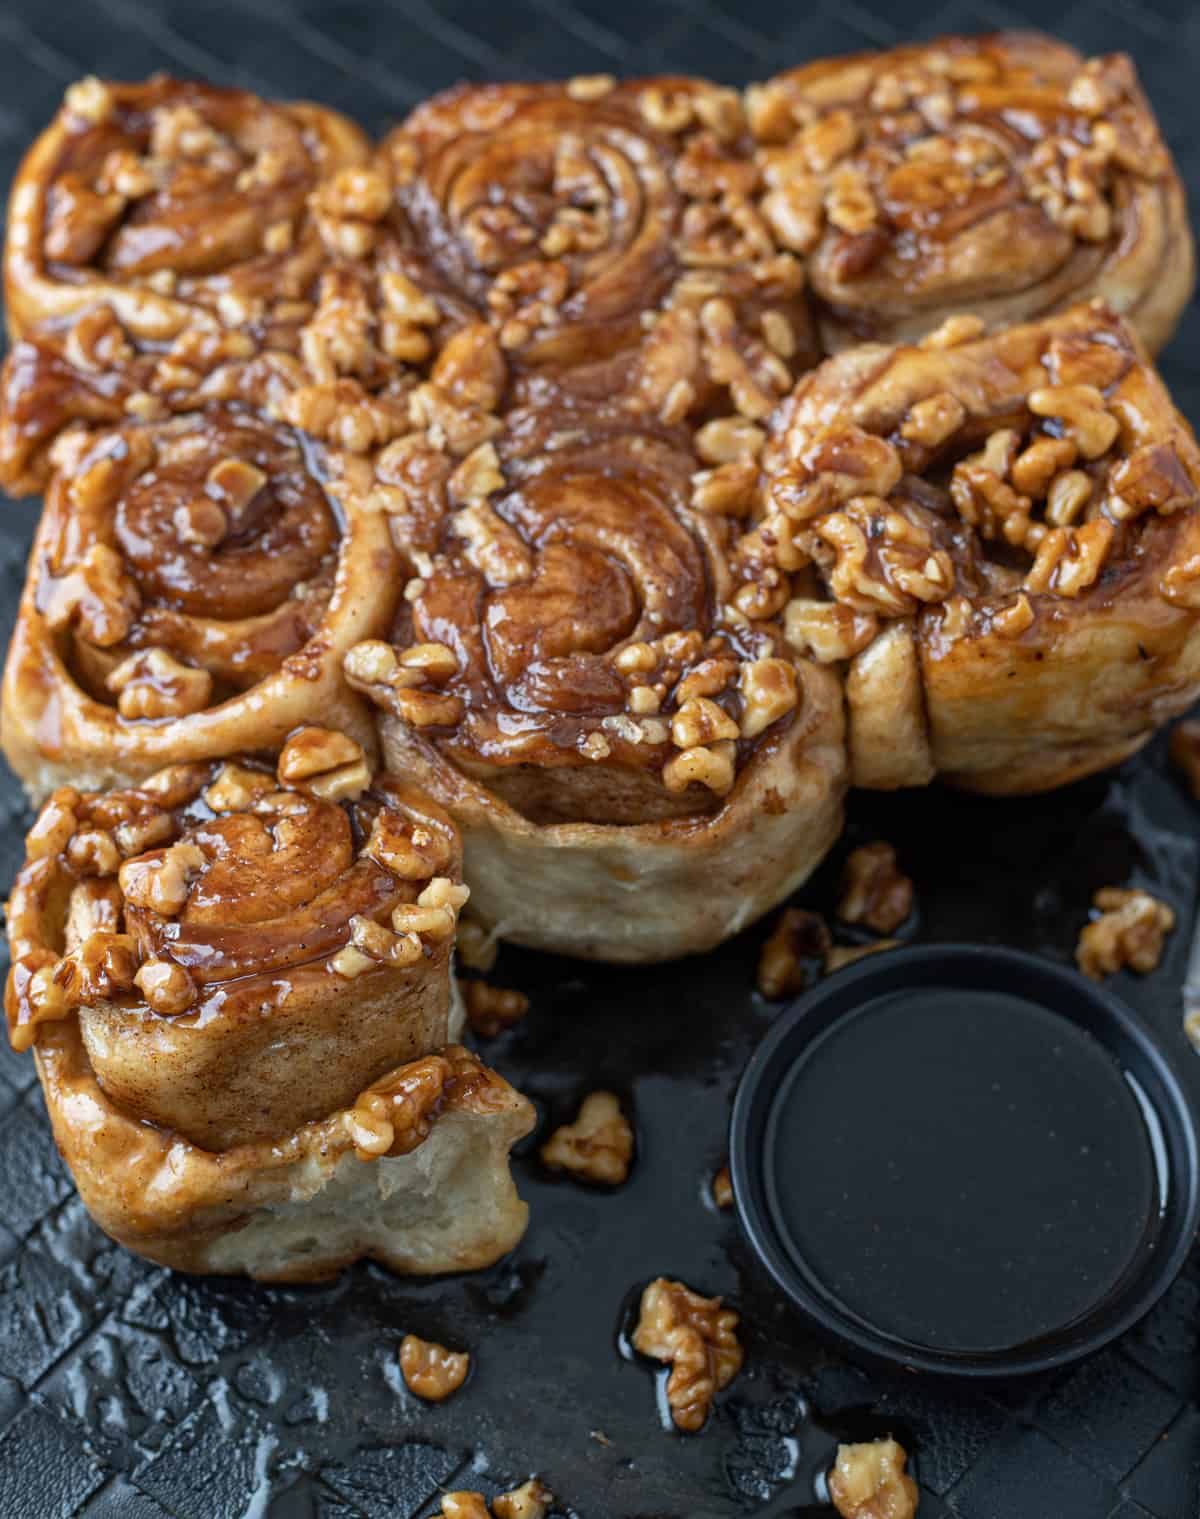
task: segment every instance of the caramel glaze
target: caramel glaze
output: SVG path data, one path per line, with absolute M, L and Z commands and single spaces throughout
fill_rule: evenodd
M 370 149 L 363 135 L 346 119 L 318 107 L 269 104 L 246 92 L 158 76 L 138 85 L 86 81 L 69 92 L 56 120 L 31 149 L 18 175 L 6 262 L 8 316 L 18 334 L 42 320 L 78 311 L 95 300 L 113 300 L 123 321 L 148 337 L 172 337 L 185 325 L 259 320 L 265 307 L 303 297 L 326 257 L 308 199 L 323 177 L 341 168 L 365 163 Z
M 1190 703 L 1200 682 L 1200 450 L 1126 323 L 1099 302 L 1050 319 L 945 348 L 863 347 L 822 365 L 780 412 L 764 456 L 767 500 L 793 514 L 794 550 L 813 558 L 797 575 L 814 601 L 865 617 L 870 630 L 907 623 L 917 641 L 925 718 L 935 766 L 965 785 L 1001 792 L 1044 789 L 1114 762 L 1143 744 L 1156 727 Z M 824 525 L 854 511 L 854 470 L 880 471 L 863 485 L 868 505 L 861 567 L 854 573 L 853 546 Z M 946 575 L 909 598 L 904 577 L 929 552 L 947 555 Z M 925 546 L 907 552 L 893 536 L 888 510 L 899 507 L 926 533 Z M 924 443 L 917 408 L 933 400 L 949 421 Z M 858 656 L 853 645 L 834 654 Z
M 51 528 L 44 538 L 34 606 L 65 641 L 63 657 L 92 698 L 115 705 L 117 696 L 104 682 L 134 650 L 163 649 L 184 665 L 210 673 L 213 697 L 253 685 L 303 646 L 322 623 L 331 593 L 341 530 L 334 511 L 292 434 L 228 407 L 168 424 L 102 435 L 83 450 L 71 474 L 56 477 L 45 501 Z M 81 591 L 77 583 L 91 550 L 102 544 L 119 557 L 109 581 Z M 228 460 L 253 466 L 247 485 L 231 492 L 220 486 L 220 467 Z M 167 699 L 159 716 L 178 716 Z
M 754 91 L 749 115 L 768 159 L 775 158 L 799 248 L 808 256 L 812 289 L 823 306 L 822 329 L 826 344 L 915 336 L 955 310 L 973 310 L 996 326 L 1030 318 L 1097 294 L 1131 317 L 1152 349 L 1164 343 L 1191 291 L 1193 254 L 1181 187 L 1129 58 L 1119 54 L 1086 63 L 1071 47 L 1034 33 L 1005 33 L 987 37 L 955 38 L 815 63 L 777 76 Z
M 17 877 L 8 917 L 13 964 L 6 993 L 10 1038 L 17 1049 L 36 1044 L 44 1024 L 77 1016 L 99 1083 L 126 1112 L 170 1128 L 213 1150 L 280 1133 L 352 1100 L 385 1071 L 445 1040 L 460 851 L 455 826 L 432 802 L 392 776 L 371 781 L 358 746 L 336 734 L 332 769 L 289 782 L 256 760 L 172 767 L 135 789 L 99 794 L 55 792 L 29 838 L 30 859 Z M 339 802 L 313 793 L 345 788 L 351 793 Z M 439 901 L 428 909 L 417 901 L 431 889 Z M 399 929 L 398 908 L 414 929 Z
M 577 385 L 590 373 L 598 396 L 629 387 L 656 411 L 680 381 L 690 394 L 675 393 L 668 409 L 679 417 L 727 412 L 729 372 L 742 364 L 768 408 L 817 357 L 800 266 L 764 223 L 755 206 L 762 185 L 739 95 L 698 79 L 663 77 L 614 83 L 461 86 L 426 101 L 383 143 L 379 154 L 395 185 L 396 223 L 401 241 L 418 250 L 433 276 L 495 325 L 509 361 L 520 367 L 578 370 Z M 763 316 L 784 318 L 789 333 L 776 352 L 763 339 Z M 731 303 L 726 332 L 711 310 L 704 328 L 703 307 L 714 299 Z M 727 342 L 738 356 L 723 369 L 702 351 Z M 654 315 L 670 317 L 659 332 L 653 330 Z

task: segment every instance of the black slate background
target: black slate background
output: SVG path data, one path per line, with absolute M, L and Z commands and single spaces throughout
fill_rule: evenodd
M 528 1142 L 516 1166 L 535 1221 L 511 1259 L 471 1279 L 412 1284 L 364 1266 L 324 1289 L 276 1289 L 174 1276 L 114 1248 L 87 1220 L 53 1148 L 31 1064 L 0 1043 L 0 1519 L 416 1519 L 436 1512 L 441 1487 L 503 1488 L 539 1470 L 573 1513 L 591 1519 L 774 1519 L 820 1512 L 817 1481 L 836 1437 L 895 1431 L 914 1453 L 924 1519 L 1196 1519 L 1200 1512 L 1200 1253 L 1146 1323 L 1090 1361 L 1044 1380 L 966 1390 L 907 1375 L 867 1375 L 826 1350 L 778 1304 L 704 1189 L 722 1155 L 729 1099 L 738 1071 L 775 1011 L 752 993 L 759 928 L 703 961 L 632 973 L 505 951 L 495 977 L 532 993 L 531 1018 L 486 1052 L 539 1103 L 543 1132 L 599 1084 L 622 1092 L 636 1118 L 639 1158 L 629 1186 L 608 1196 L 547 1177 Z M 1082 3 L 1052 13 L 1040 4 L 887 4 L 885 0 L 497 0 L 103 1 L 6 0 L 0 12 L 0 183 L 73 78 L 90 71 L 132 78 L 160 68 L 328 102 L 381 132 L 420 97 L 457 80 L 691 69 L 736 84 L 808 58 L 947 31 L 1047 24 L 1089 52 L 1126 48 L 1134 55 L 1190 185 L 1200 169 L 1200 12 L 1183 0 Z M 1196 896 L 1198 815 L 1166 771 L 1160 747 L 1120 772 L 1037 802 L 987 803 L 942 795 L 855 799 L 849 838 L 890 837 L 917 880 L 922 910 L 915 937 L 995 940 L 1067 958 L 1094 886 L 1131 879 L 1173 902 L 1183 922 L 1158 973 L 1119 988 L 1177 1044 L 1180 984 Z M 683 1440 L 659 1423 L 654 1372 L 622 1352 L 622 1335 L 639 1286 L 659 1272 L 726 1295 L 743 1311 L 748 1363 L 703 1436 Z M 440 1410 L 412 1400 L 397 1377 L 397 1342 L 410 1329 L 476 1353 L 468 1387 Z M 0 511 L 0 602 L 8 635 L 36 509 L 22 503 Z M 1191 310 L 1163 365 L 1182 409 L 1200 417 L 1199 324 Z M 22 800 L 7 774 L 0 782 L 0 877 L 9 880 L 21 854 Z M 840 851 L 801 898 L 829 905 Z

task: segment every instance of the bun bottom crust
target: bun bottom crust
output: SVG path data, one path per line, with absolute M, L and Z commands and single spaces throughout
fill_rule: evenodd
M 635 824 L 533 823 L 477 781 L 466 776 L 409 726 L 390 716 L 380 725 L 387 766 L 408 777 L 449 812 L 464 837 L 464 874 L 471 887 L 471 915 L 485 930 L 506 941 L 581 958 L 623 963 L 663 961 L 709 950 L 766 913 L 812 874 L 841 832 L 846 781 L 842 693 L 832 674 L 808 664 L 801 669 L 802 697 L 796 717 L 783 732 L 763 745 L 716 813 Z
M 508 1166 L 508 1150 L 535 1125 L 535 1109 L 522 1095 L 482 1067 L 482 1081 L 449 1099 L 421 1143 L 408 1153 L 360 1160 L 341 1110 L 278 1139 L 211 1154 L 176 1135 L 132 1120 L 110 1102 L 92 1072 L 74 1019 L 42 1030 L 35 1055 L 56 1142 L 92 1218 L 111 1238 L 139 1255 L 173 1269 L 202 1274 L 241 1274 L 272 1283 L 325 1281 L 356 1259 L 372 1259 L 402 1274 L 427 1275 L 482 1269 L 513 1248 L 525 1231 L 529 1210 L 517 1193 Z M 453 1049 L 445 1052 L 470 1062 L 473 1058 Z

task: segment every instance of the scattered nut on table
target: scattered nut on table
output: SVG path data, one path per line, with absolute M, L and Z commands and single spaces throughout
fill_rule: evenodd
M 823 960 L 830 948 L 831 940 L 827 924 L 818 913 L 789 907 L 780 914 L 761 949 L 757 974 L 757 988 L 761 995 L 774 1001 L 794 995 L 804 989 L 808 982 L 811 963 Z
M 1095 893 L 1092 906 L 1100 913 L 1081 930 L 1076 949 L 1076 960 L 1081 972 L 1096 981 L 1127 967 L 1143 975 L 1156 968 L 1162 956 L 1165 938 L 1175 925 L 1175 914 L 1169 906 L 1140 889 L 1105 887 Z
M 470 1367 L 469 1353 L 451 1351 L 437 1342 L 427 1341 L 409 1333 L 403 1339 L 400 1347 L 399 1358 L 402 1375 L 409 1390 L 425 1401 L 439 1403 L 453 1395 L 464 1383 Z
M 611 1092 L 600 1090 L 590 1094 L 584 1099 L 574 1123 L 558 1128 L 540 1151 L 543 1163 L 554 1170 L 563 1170 L 588 1181 L 614 1186 L 622 1184 L 628 1177 L 634 1149 L 634 1138 L 631 1126 L 623 1114 L 617 1097 Z
M 633 1347 L 642 1354 L 673 1366 L 667 1382 L 667 1400 L 676 1427 L 688 1433 L 700 1430 L 708 1419 L 715 1393 L 728 1385 L 743 1365 L 743 1351 L 735 1333 L 739 1315 L 722 1307 L 722 1298 L 704 1298 L 680 1282 L 657 1278 L 642 1293 L 638 1323 L 633 1336 Z
M 445 1493 L 442 1498 L 440 1514 L 433 1519 L 545 1519 L 554 1500 L 551 1492 L 535 1479 L 531 1479 L 519 1488 L 495 1498 L 490 1507 L 482 1493 L 475 1491 L 461 1491 Z
M 903 1447 L 892 1438 L 870 1442 L 839 1445 L 834 1466 L 828 1477 L 829 1494 L 835 1509 L 842 1519 L 911 1519 L 917 1512 L 919 1496 L 916 1484 L 905 1470 L 907 1455 Z
M 878 841 L 852 850 L 845 863 L 842 875 L 842 896 L 836 913 L 842 921 L 866 927 L 882 934 L 892 934 L 911 916 L 915 897 L 913 883 L 898 867 L 896 852 L 889 843 Z
M 472 979 L 460 981 L 468 1023 L 475 1034 L 487 1038 L 494 1037 L 523 1019 L 528 1012 L 530 1006 L 528 997 L 516 990 L 497 987 L 481 980 Z
M 711 1193 L 715 1206 L 720 1209 L 729 1208 L 733 1202 L 733 1190 L 730 1170 L 728 1164 L 721 1166 L 712 1179 L 711 1188 Z

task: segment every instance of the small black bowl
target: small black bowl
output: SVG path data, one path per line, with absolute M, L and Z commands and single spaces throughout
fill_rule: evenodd
M 1138 1017 L 1112 995 L 1072 971 L 1027 954 L 982 946 L 946 945 L 904 949 L 866 958 L 827 980 L 780 1015 L 742 1075 L 731 1118 L 730 1165 L 740 1223 L 750 1244 L 786 1295 L 822 1328 L 867 1357 L 959 1376 L 1015 1376 L 1064 1365 L 1111 1341 L 1143 1316 L 1173 1281 L 1194 1241 L 1200 1219 L 1196 1120 L 1170 1056 Z

